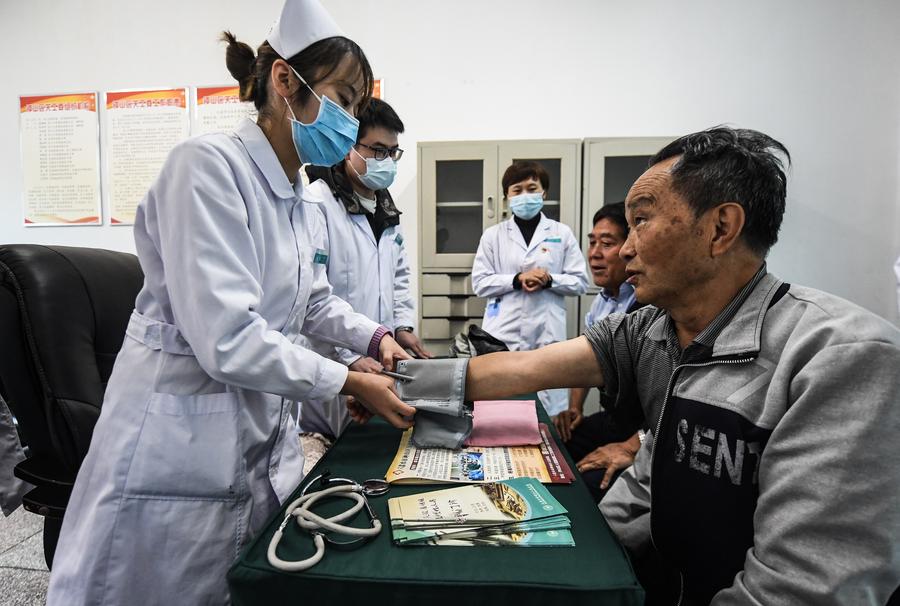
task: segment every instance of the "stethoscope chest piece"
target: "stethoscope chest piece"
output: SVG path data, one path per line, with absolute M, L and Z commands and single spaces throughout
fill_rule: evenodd
M 388 492 L 390 487 L 389 483 L 383 479 L 368 479 L 363 482 L 363 491 L 366 496 L 380 496 Z

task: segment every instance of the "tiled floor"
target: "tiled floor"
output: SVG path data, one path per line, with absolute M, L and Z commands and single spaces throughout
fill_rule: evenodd
M 19 508 L 10 517 L 4 517 L 0 513 L 0 606 L 36 606 L 44 604 L 49 576 L 49 572 L 44 561 L 42 537 L 43 518 Z
M 4 517 L 0 513 L 0 606 L 40 606 L 44 604 L 49 577 L 49 573 L 44 560 L 42 538 L 43 518 L 19 508 L 9 517 Z M 306 452 L 305 473 L 309 471 L 327 449 L 329 443 L 309 434 L 300 438 Z

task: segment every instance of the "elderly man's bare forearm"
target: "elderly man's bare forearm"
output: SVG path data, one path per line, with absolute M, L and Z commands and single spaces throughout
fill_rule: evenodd
M 466 386 L 466 399 L 472 400 L 493 399 L 553 388 L 602 386 L 603 382 L 600 367 L 591 347 L 583 336 L 563 342 L 553 344 L 530 352 L 503 352 L 477 356 L 472 359 L 468 366 Z

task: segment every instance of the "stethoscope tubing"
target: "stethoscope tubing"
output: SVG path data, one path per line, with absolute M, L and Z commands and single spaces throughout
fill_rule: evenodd
M 354 483 L 335 486 L 309 494 L 303 494 L 288 505 L 284 519 L 270 541 L 267 551 L 267 557 L 270 565 L 280 570 L 294 572 L 306 570 L 317 564 L 324 557 L 325 545 L 324 530 L 339 534 L 365 539 L 376 536 L 381 530 L 381 522 L 377 519 L 363 494 L 363 487 Z M 277 548 L 286 527 L 292 517 L 296 518 L 297 524 L 312 535 L 316 551 L 314 555 L 304 560 L 296 561 L 286 561 L 278 557 Z M 309 509 L 318 501 L 330 497 L 345 498 L 356 502 L 350 508 L 334 516 L 325 518 L 314 513 Z M 360 528 L 339 524 L 351 517 L 365 507 L 370 517 L 371 528 Z

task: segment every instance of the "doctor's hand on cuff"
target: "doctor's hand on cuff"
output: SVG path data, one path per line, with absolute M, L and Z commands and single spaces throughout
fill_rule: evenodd
M 391 335 L 385 334 L 382 338 L 378 348 L 380 361 L 386 370 L 394 371 L 394 361 L 402 359 L 412 359 L 411 355 L 403 349 Z
M 374 412 L 384 418 L 395 427 L 405 429 L 412 426 L 412 418 L 416 410 L 399 399 L 394 389 L 394 380 L 386 376 L 378 374 L 350 371 L 340 394 L 351 396 L 347 402 L 347 407 L 353 420 L 360 423 L 367 422 Z
M 398 328 L 395 334 L 395 340 L 404 348 L 412 351 L 415 356 L 421 359 L 428 359 L 434 356 L 424 348 L 420 340 L 411 330 L 407 329 L 402 330 Z

